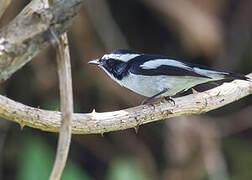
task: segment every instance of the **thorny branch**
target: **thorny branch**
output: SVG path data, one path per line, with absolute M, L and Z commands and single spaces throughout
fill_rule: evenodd
M 177 98 L 175 98 L 175 105 L 171 104 L 168 102 L 163 102 L 155 104 L 155 109 L 148 106 L 139 106 L 118 111 L 98 113 L 94 111 L 91 113 L 82 114 L 78 113 L 73 113 L 72 126 L 72 132 L 75 134 L 96 134 L 113 131 L 122 130 L 135 127 L 144 124 L 168 118 L 193 114 L 201 114 L 221 107 L 231 103 L 251 94 L 252 94 L 252 82 L 250 81 L 235 80 L 235 81 L 229 83 L 225 83 L 222 85 L 207 91 Z M 23 126 L 24 125 L 40 129 L 45 131 L 58 132 L 61 122 L 61 113 L 59 112 L 44 110 L 27 106 L 9 99 L 3 96 L 0 96 L 0 117 L 19 123 Z M 252 72 L 248 76 L 252 78 Z

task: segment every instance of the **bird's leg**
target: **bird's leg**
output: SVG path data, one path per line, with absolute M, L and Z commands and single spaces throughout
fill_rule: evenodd
M 157 96 L 161 96 L 159 95 L 166 93 L 168 90 L 168 88 L 165 88 L 165 89 L 158 93 L 150 97 L 143 100 L 141 104 L 142 105 L 147 104 L 153 106 L 155 108 L 153 104 L 149 102 L 151 100 L 157 97 Z
M 153 105 L 150 101 L 149 103 L 149 101 L 162 94 L 168 91 L 168 90 L 166 87 L 165 89 L 158 93 L 148 98 L 144 99 L 141 103 L 141 105 L 147 104 L 147 105 L 151 106 L 155 109 L 154 103 Z M 138 120 L 138 124 L 134 127 L 136 133 L 138 133 L 138 130 L 141 123 L 141 119 L 139 122 Z
M 165 99 L 166 101 L 171 102 L 172 102 L 175 107 L 175 102 L 170 96 L 166 96 Z

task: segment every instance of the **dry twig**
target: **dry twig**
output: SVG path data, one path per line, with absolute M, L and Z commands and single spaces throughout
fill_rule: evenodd
M 60 131 L 57 150 L 56 159 L 54 165 L 53 170 L 50 177 L 51 180 L 56 180 L 60 179 L 60 178 L 65 166 L 69 150 L 71 141 L 71 125 L 73 110 L 73 104 L 72 83 L 70 59 L 70 58 L 67 35 L 66 33 L 61 36 L 59 40 L 59 44 L 57 47 L 57 54 L 58 70 L 60 89 L 60 96 L 61 104 L 62 118 Z
M 2 0 L 0 3 L 0 18 L 1 18 L 5 11 L 7 9 L 11 2 L 11 0 Z
M 70 54 L 69 50 L 67 33 L 65 33 L 58 38 L 54 33 L 55 32 L 51 29 L 51 33 L 53 38 L 55 38 L 54 42 L 55 41 L 59 43 L 56 50 L 57 57 L 58 71 L 59 80 L 60 98 L 62 117 L 60 130 L 58 143 L 56 156 L 54 164 L 53 169 L 50 176 L 50 180 L 59 180 L 62 174 L 65 167 L 70 147 L 72 130 L 71 126 L 73 110 L 73 99 L 72 84 L 71 67 Z M 48 4 L 48 0 L 44 3 Z M 57 2 L 56 0 L 53 1 Z

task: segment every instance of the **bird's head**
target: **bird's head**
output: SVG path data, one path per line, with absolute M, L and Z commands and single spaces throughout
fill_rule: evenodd
M 100 58 L 90 61 L 87 63 L 97 65 L 102 68 L 105 72 L 111 76 L 112 74 L 115 79 L 121 79 L 124 72 L 125 74 L 126 72 L 127 66 L 129 61 L 136 57 L 142 55 L 138 53 L 130 50 L 119 49 L 121 50 L 115 50 L 107 53 Z

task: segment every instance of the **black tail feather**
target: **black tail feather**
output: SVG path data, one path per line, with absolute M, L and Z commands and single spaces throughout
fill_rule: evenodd
M 224 76 L 226 77 L 224 78 L 228 79 L 235 80 L 235 79 L 244 80 L 250 81 L 251 79 L 250 78 L 245 76 L 245 75 L 237 73 L 230 72 Z

